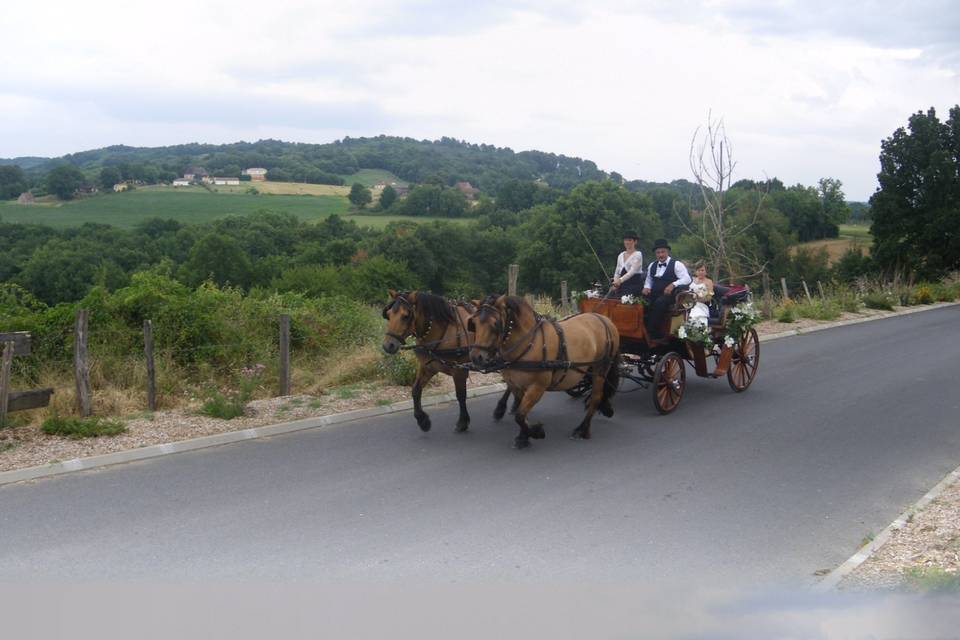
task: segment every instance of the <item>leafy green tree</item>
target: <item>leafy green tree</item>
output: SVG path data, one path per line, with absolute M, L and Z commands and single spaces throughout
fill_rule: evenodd
M 851 211 L 845 200 L 845 195 L 842 189 L 842 183 L 840 180 L 831 178 L 821 178 L 818 183 L 818 190 L 823 218 L 830 224 L 837 225 L 845 223 L 850 219 Z
M 397 192 L 392 186 L 388 185 L 382 190 L 379 202 L 381 208 L 385 210 L 389 209 L 393 205 L 397 198 Z
M 628 191 L 610 181 L 581 184 L 568 195 L 561 198 L 552 206 L 541 205 L 530 210 L 528 220 L 515 229 L 516 237 L 523 240 L 518 244 L 521 286 L 528 291 L 557 292 L 561 280 L 567 280 L 572 288 L 582 288 L 597 280 L 604 281 L 604 270 L 609 276 L 616 264 L 616 257 L 623 248 L 622 239 L 624 231 L 633 230 L 640 236 L 640 247 L 647 262 L 654 239 L 662 236 L 662 225 L 648 197 Z M 596 250 L 602 263 L 601 268 L 583 233 Z
M 910 116 L 907 128 L 899 128 L 881 144 L 879 188 L 869 200 L 873 221 L 871 230 L 874 238 L 873 254 L 882 269 L 902 269 L 924 278 L 938 278 L 948 271 L 960 268 L 960 181 L 960 105 L 951 108 L 946 122 L 940 122 L 933 108 Z
M 124 285 L 127 279 L 125 272 L 112 260 L 105 257 L 106 253 L 104 247 L 92 242 L 77 239 L 69 241 L 57 239 L 49 242 L 35 251 L 16 278 L 16 282 L 28 290 L 45 303 L 52 305 L 59 303 L 79 300 L 96 284 L 102 284 L 111 289 Z
M 348 196 L 349 201 L 355 206 L 362 209 L 372 201 L 372 195 L 370 190 L 360 183 L 354 183 Z
M 73 198 L 75 192 L 84 184 L 85 180 L 84 174 L 77 168 L 71 165 L 64 164 L 56 167 L 46 176 L 46 186 L 48 191 L 54 194 L 63 200 L 68 200 Z
M 192 248 L 189 259 L 180 269 L 180 279 L 190 286 L 197 286 L 208 279 L 220 286 L 231 285 L 246 288 L 251 284 L 253 269 L 250 260 L 235 239 L 211 232 L 201 238 Z
M 101 169 L 98 178 L 98 182 L 101 188 L 105 190 L 110 190 L 115 184 L 120 183 L 123 179 L 121 171 L 117 166 L 106 166 Z
M 458 218 L 466 215 L 469 206 L 465 197 L 459 190 L 430 184 L 423 184 L 413 188 L 397 208 L 402 215 Z
M 8 166 L 0 166 L 0 200 L 17 198 L 20 194 L 27 190 L 28 186 L 27 179 L 21 167 L 14 165 Z

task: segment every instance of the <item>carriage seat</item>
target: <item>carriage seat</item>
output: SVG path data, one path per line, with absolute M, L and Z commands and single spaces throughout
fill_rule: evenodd
M 733 307 L 742 302 L 749 299 L 751 292 L 748 286 L 742 285 L 734 285 L 729 287 L 720 285 L 714 285 L 714 295 L 709 306 L 709 311 L 710 315 L 708 321 L 708 326 L 722 326 L 725 308 Z

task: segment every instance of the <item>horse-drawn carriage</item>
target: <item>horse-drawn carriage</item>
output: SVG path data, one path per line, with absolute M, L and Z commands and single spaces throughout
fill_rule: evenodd
M 628 305 L 618 300 L 587 296 L 580 301 L 580 311 L 596 313 L 610 318 L 619 331 L 621 354 L 621 379 L 629 379 L 643 386 L 652 386 L 654 406 L 662 414 L 670 413 L 679 405 L 686 387 L 686 362 L 691 365 L 697 376 L 711 378 L 726 376 L 731 388 L 737 393 L 746 390 L 755 378 L 759 365 L 759 340 L 753 325 L 754 318 L 749 287 L 715 287 L 707 327 L 686 321 L 688 313 L 696 302 L 693 294 L 687 290 L 679 292 L 671 314 L 666 318 L 661 340 L 652 338 L 644 322 L 644 304 L 640 301 Z M 586 379 L 583 384 L 569 392 L 575 396 L 585 393 L 590 383 Z
M 530 440 L 546 436 L 541 423 L 529 424 L 526 416 L 546 391 L 564 391 L 574 396 L 585 396 L 585 417 L 571 434 L 574 439 L 590 439 L 592 417 L 596 411 L 610 418 L 614 412 L 611 401 L 624 377 L 645 386 L 652 383 L 654 404 L 661 413 L 670 413 L 679 403 L 685 390 L 685 362 L 690 362 L 698 376 L 727 378 L 732 388 L 739 393 L 751 385 L 759 365 L 759 345 L 747 288 L 718 288 L 713 315 L 706 327 L 687 321 L 687 313 L 696 303 L 691 292 L 680 292 L 671 315 L 665 319 L 664 340 L 651 339 L 644 324 L 643 305 L 589 297 L 581 302 L 582 313 L 559 320 L 538 314 L 524 298 L 496 294 L 471 302 L 456 302 L 425 292 L 390 292 L 391 298 L 382 312 L 387 325 L 382 349 L 392 355 L 403 349 L 413 349 L 419 363 L 412 391 L 415 418 L 423 431 L 431 429 L 431 420 L 421 406 L 422 389 L 437 372 L 453 376 L 460 412 L 455 431 L 467 431 L 470 419 L 466 406 L 466 378 L 469 371 L 501 372 L 508 387 L 498 403 L 493 417 L 500 419 L 505 413 L 509 395 L 514 394 L 514 418 L 520 428 L 514 447 L 527 448 Z M 715 360 L 714 371 L 708 372 L 707 360 Z M 415 338 L 415 345 L 404 345 L 409 336 Z

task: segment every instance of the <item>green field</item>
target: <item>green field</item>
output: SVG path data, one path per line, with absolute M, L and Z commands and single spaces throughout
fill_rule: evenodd
M 359 183 L 365 186 L 370 187 L 381 181 L 388 184 L 395 182 L 400 185 L 408 185 L 406 181 L 402 180 L 389 171 L 377 169 L 362 169 L 356 173 L 349 175 L 341 175 L 340 177 L 344 179 L 346 186 L 350 186 L 355 183 Z
M 212 193 L 198 187 L 191 187 L 175 190 L 171 187 L 140 188 L 130 192 L 101 195 L 74 201 L 52 204 L 17 205 L 15 201 L 0 202 L 0 218 L 3 222 L 41 224 L 59 228 L 77 226 L 90 222 L 106 224 L 129 229 L 146 219 L 157 217 L 172 219 L 188 224 L 204 223 L 231 215 L 247 215 L 260 210 L 290 213 L 304 220 L 318 220 L 337 213 L 362 225 L 380 229 L 392 221 L 403 220 L 425 222 L 441 219 L 424 217 L 355 215 L 349 213 L 350 206 L 346 198 L 341 196 L 251 195 L 241 193 L 220 192 Z

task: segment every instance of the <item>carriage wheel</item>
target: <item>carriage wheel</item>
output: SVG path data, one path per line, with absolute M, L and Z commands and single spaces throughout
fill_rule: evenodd
M 676 352 L 669 352 L 658 361 L 654 371 L 653 380 L 653 401 L 658 412 L 665 415 L 673 411 L 679 404 L 685 390 L 685 367 L 683 359 Z
M 759 340 L 755 329 L 751 329 L 734 347 L 734 351 L 730 367 L 727 373 L 728 384 L 737 393 L 744 391 L 749 387 L 756 375 L 760 361 Z

